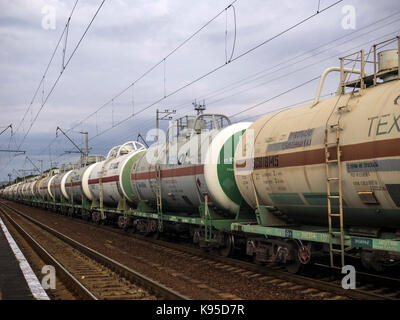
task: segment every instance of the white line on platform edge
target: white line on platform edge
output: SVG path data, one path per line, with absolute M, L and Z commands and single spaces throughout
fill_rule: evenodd
M 16 258 L 19 262 L 20 267 L 23 274 L 26 280 L 31 292 L 35 299 L 40 300 L 50 300 L 47 294 L 41 285 L 38 279 L 34 273 L 28 262 L 16 243 L 11 235 L 8 230 L 1 218 L 0 219 L 0 224 L 6 238 Z

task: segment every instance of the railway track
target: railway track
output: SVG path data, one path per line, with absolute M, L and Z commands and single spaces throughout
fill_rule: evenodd
M 193 260 L 193 263 L 203 263 L 212 265 L 216 268 L 229 272 L 236 276 L 250 279 L 273 285 L 286 290 L 294 290 L 302 294 L 306 294 L 321 299 L 332 299 L 387 300 L 400 299 L 400 282 L 398 279 L 363 273 L 357 273 L 357 288 L 350 290 L 344 290 L 341 285 L 341 280 L 344 275 L 333 271 L 325 266 L 319 265 L 314 266 L 313 269 L 304 275 L 291 274 L 285 271 L 281 268 L 273 267 L 264 267 L 249 262 L 236 259 L 222 257 L 215 254 L 206 253 L 199 249 L 189 246 L 146 237 L 136 234 L 127 233 L 124 231 L 113 227 L 93 224 L 76 218 L 74 221 L 81 224 L 85 224 L 101 230 L 105 230 L 114 233 L 135 238 L 135 240 L 145 244 L 151 243 L 155 249 L 166 252 L 171 256 L 187 260 Z
M 187 298 L 133 270 L 119 263 L 49 227 L 0 201 L 0 213 L 26 241 L 29 245 L 47 264 L 55 267 L 57 277 L 70 292 L 78 299 L 92 300 L 109 299 L 119 299 L 150 300 L 163 299 L 186 300 Z
M 339 272 L 324 265 L 318 265 L 312 266 L 310 270 L 303 275 L 289 273 L 282 267 L 272 267 L 260 266 L 251 262 L 230 258 L 223 257 L 216 254 L 206 253 L 198 249 L 161 240 L 157 240 L 133 234 L 132 236 L 141 241 L 146 241 L 166 248 L 170 254 L 181 256 L 183 251 L 186 257 L 207 259 L 212 263 L 216 263 L 215 266 L 238 275 L 242 275 L 249 278 L 253 277 L 262 281 L 275 284 L 279 287 L 298 290 L 303 293 L 307 293 L 313 296 L 330 299 L 345 299 L 370 300 L 400 300 L 400 280 L 395 278 L 385 277 L 361 272 L 357 272 L 357 284 L 356 289 L 346 290 L 342 288 L 341 282 L 344 275 Z

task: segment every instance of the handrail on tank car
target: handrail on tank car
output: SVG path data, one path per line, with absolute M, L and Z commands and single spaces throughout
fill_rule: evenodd
M 339 67 L 330 67 L 325 70 L 321 76 L 317 91 L 316 96 L 311 107 L 313 107 L 318 104 L 324 83 L 326 78 L 328 74 L 335 71 L 336 72 L 341 72 L 341 68 Z M 361 74 L 361 71 L 359 70 L 355 70 L 348 68 L 344 68 L 343 71 L 345 73 L 345 77 L 346 77 L 348 73 Z
M 132 151 L 135 151 L 146 150 L 146 148 L 142 143 L 135 141 L 129 141 L 120 146 L 120 147 L 116 156 L 119 157 L 124 149 L 128 149 L 128 153 Z M 128 146 L 132 146 L 131 148 L 127 148 Z
M 231 120 L 226 116 L 222 114 L 200 114 L 195 118 L 193 126 L 193 130 L 191 135 L 192 137 L 195 133 L 196 135 L 196 126 L 198 121 L 203 118 L 207 117 L 211 117 L 215 129 L 221 128 L 224 127 L 223 124 L 223 119 L 226 119 L 229 127 L 230 124 L 231 126 Z M 221 126 L 220 127 L 216 118 L 219 117 L 221 122 Z
M 122 145 L 120 145 L 116 146 L 115 146 L 111 148 L 107 155 L 106 159 L 108 159 L 118 152 L 117 149 L 118 151 L 121 146 Z
M 122 153 L 122 151 L 127 150 L 128 152 L 135 151 L 145 150 L 146 148 L 142 143 L 135 141 L 129 141 L 121 145 L 115 146 L 112 148 L 110 150 L 107 155 L 106 159 L 114 158 L 120 156 Z
M 186 128 L 187 128 L 192 131 L 189 131 L 190 135 L 186 135 L 191 138 L 194 135 L 198 133 L 199 132 L 195 129 L 197 125 L 197 121 L 205 117 L 211 117 L 214 128 L 220 128 L 224 127 L 223 123 L 223 119 L 227 119 L 228 127 L 231 123 L 231 120 L 226 116 L 222 114 L 201 114 L 196 116 L 193 120 L 193 128 L 188 128 L 188 124 L 189 118 L 188 116 L 184 117 L 186 118 Z M 175 122 L 167 128 L 165 136 L 165 141 L 167 144 L 169 140 L 170 142 L 170 131 L 174 129 L 175 128 L 177 128 L 177 135 L 176 137 L 178 138 L 182 131 L 178 130 L 185 126 L 181 124 L 178 119 L 178 121 L 176 124 Z M 221 125 L 217 124 L 220 120 Z M 173 135 L 172 140 L 174 140 L 174 136 Z M 221 119 L 217 119 L 218 116 Z

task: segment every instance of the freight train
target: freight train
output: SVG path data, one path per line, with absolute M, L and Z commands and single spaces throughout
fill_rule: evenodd
M 265 264 L 279 263 L 294 273 L 318 257 L 329 257 L 331 266 L 343 266 L 348 258 L 360 260 L 365 267 L 381 271 L 400 262 L 400 89 L 399 58 L 400 38 L 396 38 L 399 48 L 376 53 L 381 44 L 373 46 L 373 72 L 368 75 L 363 49 L 354 56 L 342 57 L 340 67 L 327 69 L 322 76 L 315 100 L 309 104 L 265 115 L 253 123 L 247 122 L 232 123 L 227 116 L 219 114 L 204 114 L 178 119 L 163 136 L 157 136 L 157 142 L 148 148 L 138 142 L 129 142 L 113 148 L 105 158 L 93 156 L 87 157 L 74 166 L 67 165 L 26 181 L 9 186 L 0 191 L 1 197 L 100 223 L 105 221 L 115 223 L 121 228 L 148 235 L 171 233 L 186 237 L 203 248 L 217 250 L 221 255 L 229 256 L 236 250 L 242 250 L 257 262 Z M 337 94 L 326 100 L 319 99 L 325 78 L 330 72 L 340 72 L 340 82 Z M 352 68 L 345 67 L 350 60 Z

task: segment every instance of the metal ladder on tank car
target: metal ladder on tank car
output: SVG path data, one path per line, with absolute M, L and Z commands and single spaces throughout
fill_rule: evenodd
M 158 224 L 158 229 L 161 233 L 163 229 L 163 218 L 162 199 L 162 195 L 161 176 L 161 171 L 160 166 L 158 163 L 155 168 L 156 170 L 156 196 L 157 204 Z
M 107 163 L 107 161 L 105 161 L 102 166 L 101 170 L 99 173 L 99 198 L 100 214 L 100 218 L 101 220 L 105 220 L 104 205 L 104 193 L 103 180 L 105 168 L 105 166 Z
M 342 268 L 345 264 L 344 260 L 345 248 L 345 244 L 343 222 L 343 209 L 342 186 L 341 159 L 340 138 L 341 129 L 339 123 L 338 123 L 325 129 L 325 136 L 324 140 L 325 152 L 326 181 L 327 187 L 328 214 L 329 230 L 329 240 L 330 262 L 331 267 L 335 267 L 334 260 L 334 253 L 340 253 L 341 257 L 341 262 Z M 334 217 L 339 218 L 340 227 L 339 225 L 339 232 L 333 231 L 334 229 L 332 221 Z M 334 129 L 336 135 L 334 143 L 329 143 L 328 138 L 330 129 Z M 334 248 L 333 239 L 340 235 L 340 249 Z M 338 206 L 339 212 L 332 212 L 332 201 L 338 201 Z M 333 194 L 331 184 L 337 182 L 338 186 L 338 194 Z M 329 148 L 336 147 L 336 159 L 332 159 Z M 336 168 L 337 176 L 331 176 L 331 169 Z

